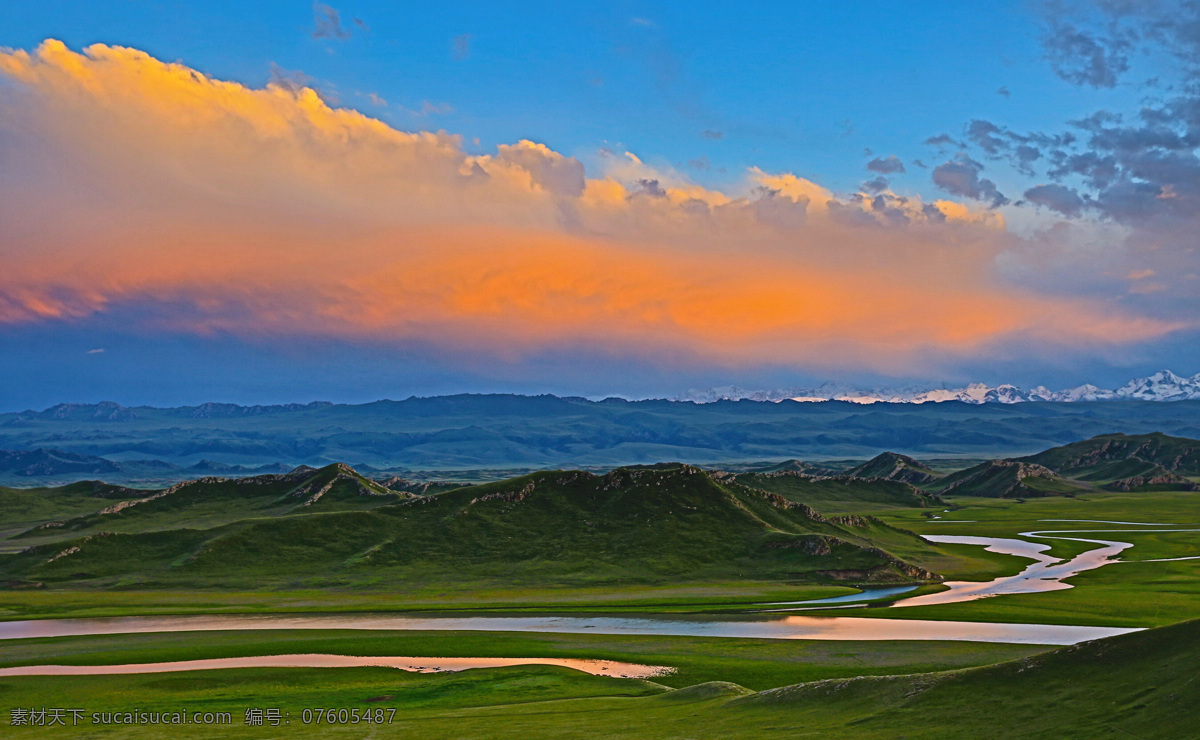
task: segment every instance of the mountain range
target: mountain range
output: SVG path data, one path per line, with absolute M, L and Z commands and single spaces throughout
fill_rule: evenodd
M 1134 400 L 1028 403 L 800 403 L 638 401 L 504 395 L 459 395 L 357 404 L 313 404 L 261 407 L 218 405 L 164 408 L 102 404 L 62 404 L 45 410 L 0 414 L 0 464 L 0 485 L 60 484 L 93 477 L 128 485 L 157 486 L 201 476 L 237 476 L 283 472 L 303 463 L 318 467 L 343 460 L 372 475 L 386 473 L 421 480 L 447 478 L 450 471 L 474 471 L 468 479 L 487 480 L 525 470 L 570 467 L 602 468 L 671 460 L 708 465 L 806 459 L 812 462 L 870 458 L 886 450 L 923 459 L 950 458 L 987 459 L 1028 455 L 1052 447 L 1118 431 L 1132 434 L 1159 433 L 1200 439 L 1200 400 L 1160 403 Z
M 863 404 L 884 403 L 913 403 L 917 404 L 956 401 L 972 404 L 998 403 L 1011 404 L 1026 402 L 1071 402 L 1129 400 L 1164 402 L 1200 399 L 1200 373 L 1190 377 L 1179 376 L 1168 370 L 1161 370 L 1149 376 L 1134 379 L 1116 389 L 1105 389 L 1089 384 L 1057 391 L 1041 386 L 1025 390 L 1009 383 L 993 386 L 977 383 L 958 388 L 853 389 L 839 384 L 827 383 L 815 388 L 784 388 L 772 390 L 748 390 L 734 386 L 728 386 L 703 390 L 690 390 L 678 396 L 675 400 L 699 403 L 745 400 L 768 402 L 788 400 L 800 402 L 844 401 Z

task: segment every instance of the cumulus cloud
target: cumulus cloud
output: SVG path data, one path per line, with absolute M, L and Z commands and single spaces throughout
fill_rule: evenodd
M 312 85 L 314 79 L 300 70 L 287 70 L 272 62 L 269 66 L 270 75 L 269 84 L 289 91 L 296 92 Z
M 906 173 L 906 169 L 902 161 L 894 155 L 891 155 L 886 158 L 877 157 L 866 164 L 868 170 L 882 174 Z
M 527 172 L 533 185 L 556 195 L 579 197 L 583 192 L 585 187 L 584 166 L 574 158 L 564 156 L 542 144 L 524 140 L 514 145 L 499 145 L 496 160 Z
M 329 39 L 345 41 L 352 37 L 352 33 L 342 25 L 339 12 L 328 5 L 318 2 L 313 4 L 314 22 L 314 29 L 311 36 L 315 39 Z M 361 21 L 354 19 L 360 27 L 366 27 Z
M 1067 187 L 1057 184 L 1037 185 L 1025 191 L 1024 196 L 1026 200 L 1040 206 L 1044 206 L 1067 216 L 1079 216 L 1086 203 L 1078 193 Z
M 1131 46 L 1129 39 L 1119 35 L 1106 38 L 1094 35 L 1069 23 L 1057 24 L 1045 40 L 1046 56 L 1051 62 L 1055 72 L 1060 78 L 1077 85 L 1086 85 L 1098 88 L 1114 88 L 1121 75 L 1129 69 L 1128 52 Z
M 526 357 L 569 345 L 677 362 L 927 371 L 930 357 L 981 356 L 1019 337 L 1026 351 L 1104 348 L 1170 333 L 1184 324 L 1138 316 L 1098 298 L 1031 292 L 996 275 L 993 268 L 1014 243 L 998 213 L 949 200 L 930 203 L 886 191 L 842 197 L 798 174 L 749 170 L 742 185 L 727 192 L 704 188 L 668 168 L 651 166 L 629 152 L 602 157 L 602 170 L 589 176 L 580 162 L 539 142 L 519 141 L 485 155 L 469 155 L 454 134 L 400 131 L 353 110 L 333 108 L 310 88 L 273 84 L 257 89 L 219 80 L 131 49 L 94 44 L 81 54 L 50 40 L 33 52 L 0 51 L 0 70 L 13 91 L 0 100 L 0 135 L 9 145 L 0 179 L 0 221 L 6 225 L 0 286 L 0 325 L 21 326 L 111 318 L 126 330 L 235 335 L 246 339 L 308 337 L 418 345 L 494 358 Z M 994 205 L 1002 199 L 975 161 L 962 157 L 939 167 L 934 176 L 947 191 Z
M 950 147 L 962 148 L 966 145 L 954 139 L 946 133 L 942 133 L 928 138 L 923 142 L 925 145 L 937 147 L 940 151 Z
M 933 182 L 940 188 L 953 195 L 986 202 L 993 208 L 1009 203 L 1009 199 L 999 192 L 994 182 L 988 179 L 979 177 L 984 168 L 982 164 L 965 155 L 959 155 L 953 160 L 945 162 L 934 169 L 932 175 Z
M 867 181 L 861 184 L 861 189 L 867 192 L 877 194 L 889 189 L 890 184 L 887 178 L 880 176 Z

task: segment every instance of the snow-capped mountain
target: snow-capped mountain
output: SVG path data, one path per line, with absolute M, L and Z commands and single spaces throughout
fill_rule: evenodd
M 1161 401 L 1168 401 L 1200 399 L 1200 373 L 1188 379 L 1178 376 L 1168 370 L 1163 370 L 1145 378 L 1135 379 L 1115 391 L 1116 397 L 1140 400 Z
M 787 388 L 751 391 L 734 386 L 728 386 L 703 390 L 691 390 L 677 396 L 674 400 L 708 403 L 724 400 L 747 400 L 765 402 L 795 401 L 800 402 L 842 401 L 865 404 L 878 403 L 923 403 L 956 401 L 974 404 L 1037 402 L 1077 402 L 1111 400 L 1167 401 L 1200 400 L 1200 373 L 1191 377 L 1181 377 L 1168 370 L 1162 370 L 1144 378 L 1137 378 L 1114 390 L 1104 389 L 1088 384 L 1056 392 L 1040 385 L 1026 391 L 1014 385 L 1004 384 L 993 387 L 978 382 L 961 388 L 941 389 L 915 388 L 860 390 L 829 383 L 813 388 Z

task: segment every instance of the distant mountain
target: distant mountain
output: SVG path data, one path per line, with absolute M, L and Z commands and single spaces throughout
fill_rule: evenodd
M 13 415 L 7 424 L 16 425 L 37 419 L 85 421 L 129 421 L 143 418 L 147 412 L 161 411 L 152 407 L 126 407 L 111 401 L 103 401 L 95 404 L 61 403 L 42 411 L 27 410 Z M 334 404 L 319 401 L 305 404 L 260 405 L 244 406 L 228 403 L 205 403 L 198 406 L 175 407 L 170 410 L 174 416 L 193 419 L 218 419 L 261 416 L 325 408 Z
M 1144 378 L 1137 378 L 1114 390 L 1103 389 L 1090 384 L 1058 391 L 1038 386 L 1027 391 L 1013 385 L 1005 384 L 993 387 L 979 383 L 951 389 L 932 389 L 916 388 L 861 390 L 834 384 L 825 384 L 816 388 L 788 388 L 752 391 L 733 386 L 701 390 L 690 390 L 674 399 L 702 403 L 744 400 L 771 402 L 790 400 L 800 402 L 843 401 L 863 404 L 886 403 L 911 403 L 918 404 L 954 401 L 973 404 L 997 403 L 1010 404 L 1026 402 L 1076 402 L 1114 400 L 1166 401 L 1200 400 L 1200 373 L 1189 378 L 1176 375 L 1167 369 Z
M 0 473 L 31 477 L 50 477 L 60 475 L 80 475 L 109 474 L 119 472 L 122 466 L 99 456 L 83 455 L 59 450 L 38 448 L 26 451 L 12 451 L 0 450 Z
M 866 462 L 847 471 L 848 475 L 863 478 L 881 478 L 919 485 L 931 482 L 941 477 L 939 473 L 910 457 L 892 452 L 885 452 Z
M 1101 401 L 1090 403 L 931 403 L 917 404 L 688 402 L 468 394 L 355 404 L 276 406 L 270 413 L 195 414 L 202 406 L 179 408 L 133 407 L 128 415 L 116 404 L 71 407 L 68 412 L 24 412 L 0 414 L 0 450 L 70 453 L 90 460 L 97 470 L 50 467 L 37 476 L 0 469 L 0 485 L 60 484 L 101 475 L 111 482 L 140 487 L 161 487 L 194 476 L 230 477 L 282 472 L 300 464 L 319 466 L 346 459 L 374 479 L 398 475 L 411 480 L 464 479 L 447 472 L 563 468 L 605 469 L 668 460 L 747 471 L 768 469 L 793 458 L 841 471 L 888 450 L 917 458 L 971 458 L 975 460 L 1021 456 L 1117 430 L 1130 434 L 1160 432 L 1179 437 L 1200 437 L 1200 400 L 1160 403 Z M 824 465 L 831 460 L 850 461 L 847 465 Z M 495 480 L 490 472 L 473 479 Z M 35 471 L 26 464 L 14 470 Z

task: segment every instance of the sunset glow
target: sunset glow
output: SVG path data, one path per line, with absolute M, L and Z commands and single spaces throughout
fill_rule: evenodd
M 982 165 L 963 148 L 933 174 L 937 189 L 894 186 L 889 180 L 928 164 L 877 155 L 865 168 L 876 179 L 851 190 L 769 161 L 746 162 L 739 173 L 698 179 L 649 152 L 604 145 L 587 161 L 536 139 L 517 138 L 488 147 L 469 141 L 473 131 L 399 125 L 372 115 L 371 106 L 324 91 L 305 75 L 256 85 L 217 77 L 185 59 L 171 63 L 136 48 L 101 42 L 78 49 L 50 37 L 33 47 L 0 50 L 0 135 L 6 163 L 0 178 L 0 218 L 5 226 L 0 279 L 0 324 L 10 335 L 85 326 L 125 335 L 201 342 L 220 336 L 253 345 L 333 341 L 360 348 L 425 347 L 436 356 L 502 368 L 503 382 L 520 382 L 525 362 L 581 347 L 659 367 L 735 379 L 767 367 L 813 377 L 845 373 L 916 379 L 962 372 L 992 359 L 1046 365 L 1131 364 L 1200 329 L 1195 313 L 1196 277 L 1165 224 L 1101 214 L 1073 216 L 1070 204 L 1046 206 L 1055 189 L 1032 187 L 1024 200 L 1001 196 Z M 1195 196 L 1175 183 L 1158 193 L 1164 208 Z M 622 392 L 616 377 L 609 388 L 583 381 L 584 393 Z

